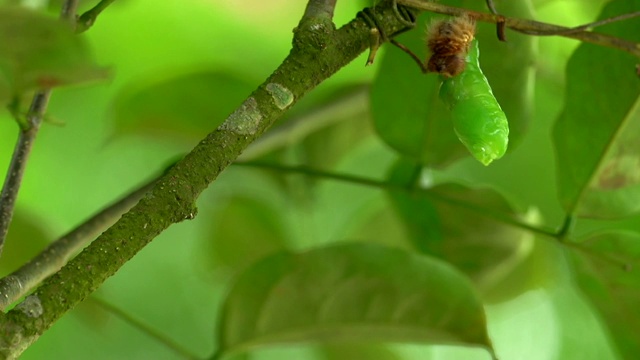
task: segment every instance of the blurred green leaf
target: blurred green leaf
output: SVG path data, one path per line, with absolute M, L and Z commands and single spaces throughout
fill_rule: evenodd
M 617 218 L 640 212 L 640 146 L 636 136 L 640 129 L 640 83 L 634 72 L 638 59 L 624 52 L 590 44 L 584 42 L 572 56 L 567 67 L 567 88 L 564 109 L 554 128 L 553 138 L 557 156 L 559 195 L 561 203 L 567 212 L 576 213 L 580 216 L 595 218 Z M 598 31 L 632 40 L 640 41 L 637 22 L 631 21 L 622 21 L 603 27 Z M 605 8 L 599 18 L 605 18 L 634 11 L 640 8 L 640 0 L 626 1 L 612 1 Z
M 466 278 L 445 263 L 398 249 L 363 243 L 347 243 L 296 254 L 283 252 L 269 257 L 255 264 L 238 278 L 225 302 L 219 332 L 221 354 L 280 343 L 347 341 L 414 342 L 437 344 L 461 344 L 492 349 L 487 333 L 483 307 Z
M 251 197 L 236 195 L 228 200 L 227 206 L 221 208 L 211 222 L 211 231 L 213 238 L 205 237 L 205 247 L 211 264 L 216 267 L 221 266 L 237 271 L 242 268 L 271 253 L 286 248 L 287 237 L 283 230 L 279 212 L 271 205 L 261 200 Z
M 10 102 L 11 99 L 14 94 L 12 92 L 12 86 L 10 78 L 10 74 L 7 73 L 8 69 L 7 70 L 4 66 L 0 66 L 0 105 L 4 105 Z
M 588 301 L 572 283 L 561 286 L 554 287 L 552 293 L 552 304 L 555 309 L 558 324 L 562 330 L 557 340 L 559 347 L 557 359 L 571 359 L 578 358 L 582 360 L 617 360 L 622 359 L 615 354 L 615 345 L 611 343 L 604 324 L 600 321 L 599 316 Z
M 114 135 L 134 133 L 148 135 L 162 134 L 166 136 L 185 136 L 191 139 L 199 139 L 205 134 L 213 130 L 248 96 L 255 86 L 233 74 L 210 69 L 205 69 L 158 80 L 138 82 L 122 90 L 117 97 L 113 106 Z
M 6 94 L 17 97 L 28 91 L 44 87 L 53 87 L 72 84 L 105 78 L 108 74 L 106 70 L 95 65 L 89 50 L 82 37 L 76 36 L 68 25 L 54 18 L 26 8 L 18 7 L 0 7 L 0 75 L 0 103 L 5 104 L 9 101 Z
M 324 359 L 329 360 L 351 360 L 355 359 L 378 360 L 401 360 L 402 357 L 387 347 L 382 345 L 366 344 L 331 344 L 323 347 L 321 351 L 324 355 Z
M 404 222 L 415 248 L 422 252 L 448 261 L 470 277 L 482 291 L 486 291 L 498 283 L 506 276 L 531 252 L 533 238 L 529 233 L 499 220 L 495 215 L 521 220 L 525 218 L 525 214 L 516 211 L 505 198 L 492 189 L 471 188 L 456 184 L 448 183 L 435 186 L 426 191 L 410 193 L 396 190 L 390 192 L 393 203 Z M 414 182 L 412 178 L 416 167 L 408 161 L 401 161 L 392 169 L 389 181 L 394 184 L 410 187 Z
M 0 276 L 6 275 L 16 270 L 36 255 L 48 244 L 49 236 L 47 229 L 42 225 L 42 221 L 33 214 L 18 208 L 14 214 L 3 250 L 2 258 L 0 262 Z
M 389 47 L 380 61 L 380 69 L 372 87 L 372 112 L 375 127 L 380 137 L 395 150 L 428 166 L 443 167 L 468 154 L 454 133 L 449 112 L 438 96 L 440 81 L 435 74 L 423 75 L 417 65 L 408 55 L 396 48 Z M 496 39 L 495 28 L 479 24 L 477 35 L 482 53 L 480 63 L 497 99 L 507 116 L 510 125 L 510 149 L 517 145 L 524 134 L 531 113 L 533 72 L 532 68 L 536 41 L 533 37 L 509 33 L 509 43 L 500 42 Z M 425 14 L 415 30 L 401 36 L 397 39 L 422 58 L 426 58 L 424 34 L 421 30 L 434 16 Z M 512 1 L 499 4 L 502 12 L 526 18 L 532 17 L 529 1 Z M 485 2 L 459 0 L 447 4 L 485 11 Z
M 637 340 L 640 332 L 640 311 L 638 307 L 640 303 L 640 234 L 633 232 L 623 232 L 619 231 L 594 235 L 579 243 L 579 248 L 572 252 L 577 283 L 584 294 L 588 297 L 599 312 L 608 327 L 619 352 L 626 359 L 635 359 L 640 351 L 640 344 Z
M 362 113 L 323 129 L 320 129 L 310 134 L 302 141 L 301 146 L 303 150 L 304 158 L 302 161 L 308 166 L 319 169 L 329 169 L 335 166 L 336 163 L 349 154 L 363 141 L 371 134 L 371 130 L 367 127 L 369 119 L 368 111 L 363 111 Z
M 63 4 L 67 0 L 48 0 L 47 2 L 49 10 L 53 12 L 59 12 Z M 80 11 L 88 10 L 91 6 L 96 5 L 98 1 L 94 0 L 77 0 L 79 5 Z M 122 2 L 126 3 L 128 1 L 126 0 L 122 1 L 116 1 L 115 4 L 118 5 Z

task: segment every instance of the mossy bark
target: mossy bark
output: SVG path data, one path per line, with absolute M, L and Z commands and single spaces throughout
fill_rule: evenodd
M 31 297 L 30 303 L 40 306 L 35 310 L 22 306 L 0 315 L 0 358 L 15 358 L 63 315 L 95 290 L 148 243 L 172 224 L 195 217 L 197 211 L 195 203 L 202 191 L 252 142 L 262 134 L 289 108 L 304 95 L 367 49 L 370 41 L 370 28 L 362 19 L 357 18 L 337 31 L 328 18 L 305 18 L 295 30 L 292 49 L 285 60 L 263 84 L 259 86 L 231 116 L 217 129 L 208 135 L 184 158 L 169 170 L 140 202 L 57 273 L 45 281 Z M 378 24 L 391 36 L 407 29 L 387 2 L 377 7 L 374 12 Z

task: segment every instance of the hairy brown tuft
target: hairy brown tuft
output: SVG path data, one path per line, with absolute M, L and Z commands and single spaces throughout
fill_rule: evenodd
M 427 70 L 437 72 L 444 76 L 450 77 L 455 76 L 464 71 L 465 64 L 464 59 L 468 51 L 475 34 L 475 21 L 471 18 L 467 16 L 462 16 L 447 20 L 435 20 L 427 27 L 427 45 L 432 55 L 428 61 Z

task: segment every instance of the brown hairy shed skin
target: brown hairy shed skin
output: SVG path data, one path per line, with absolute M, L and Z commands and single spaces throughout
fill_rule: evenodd
M 428 72 L 436 72 L 446 77 L 453 77 L 463 72 L 465 67 L 465 58 L 475 34 L 475 22 L 471 17 L 463 16 L 447 20 L 437 20 L 433 22 L 428 26 L 427 35 L 427 45 L 432 54 L 427 65 Z

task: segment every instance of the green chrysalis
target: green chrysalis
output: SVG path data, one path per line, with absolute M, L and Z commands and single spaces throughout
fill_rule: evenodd
M 479 52 L 477 40 L 473 40 L 465 60 L 465 70 L 455 77 L 442 77 L 443 81 L 439 93 L 440 97 L 451 110 L 454 129 L 459 139 L 467 148 L 472 155 L 484 165 L 488 165 L 494 160 L 501 158 L 507 150 L 509 129 L 507 119 L 505 115 L 493 94 L 490 86 L 479 65 Z

